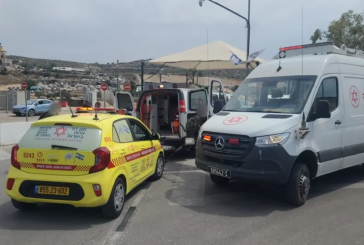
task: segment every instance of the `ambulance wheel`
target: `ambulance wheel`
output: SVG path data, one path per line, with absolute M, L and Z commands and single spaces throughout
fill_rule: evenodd
M 124 181 L 120 178 L 117 178 L 115 182 L 108 201 L 106 205 L 103 206 L 102 210 L 104 215 L 110 218 L 114 219 L 120 216 L 124 206 L 126 193 L 126 189 Z
M 311 182 L 309 169 L 308 168 L 306 164 L 301 163 L 297 163 L 293 168 L 289 179 L 286 188 L 286 198 L 289 203 L 293 205 L 298 207 L 303 205 L 306 201 L 310 190 L 310 186 Z
M 218 186 L 226 186 L 229 182 L 230 180 L 227 178 L 223 177 L 210 174 L 210 178 L 213 183 Z
M 164 161 L 163 155 L 160 153 L 157 159 L 155 172 L 154 173 L 150 178 L 153 182 L 154 181 L 158 180 L 162 177 L 164 169 L 165 162 Z
M 29 211 L 35 209 L 36 205 L 35 203 L 30 203 L 20 202 L 13 199 L 11 199 L 13 206 L 17 209 L 23 211 Z

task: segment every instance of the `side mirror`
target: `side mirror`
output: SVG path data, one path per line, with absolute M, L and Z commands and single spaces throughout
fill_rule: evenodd
M 160 140 L 160 135 L 157 133 L 153 135 L 152 139 L 155 140 Z
M 220 100 L 216 100 L 214 103 L 214 107 L 213 112 L 215 114 L 221 111 L 224 105 L 224 101 Z
M 331 117 L 330 106 L 328 101 L 326 100 L 320 100 L 315 103 L 317 103 L 316 106 L 315 119 L 325 118 L 329 118 Z

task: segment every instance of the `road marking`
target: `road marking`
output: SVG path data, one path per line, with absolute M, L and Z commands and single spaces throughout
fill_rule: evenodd
M 11 159 L 10 158 L 11 155 L 7 152 L 1 149 L 0 150 L 0 161 Z

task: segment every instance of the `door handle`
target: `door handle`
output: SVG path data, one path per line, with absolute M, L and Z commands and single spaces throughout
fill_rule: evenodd
M 336 125 L 340 125 L 341 123 L 341 121 L 340 120 L 336 120 L 335 123 Z

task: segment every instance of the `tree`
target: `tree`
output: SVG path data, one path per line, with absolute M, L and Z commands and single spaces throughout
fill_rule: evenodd
M 25 81 L 27 84 L 27 90 L 31 90 L 29 89 L 33 86 L 37 86 L 37 82 L 33 80 L 27 79 L 29 80 L 25 80 Z
M 1 75 L 7 75 L 8 73 L 6 68 L 3 68 L 0 72 Z
M 341 15 L 340 19 L 332 21 L 329 26 L 327 31 L 322 32 L 320 29 L 315 30 L 315 31 L 311 38 L 312 43 L 316 43 L 319 40 L 323 39 L 326 41 L 332 41 L 335 45 L 339 47 L 344 44 L 350 48 L 355 48 L 363 50 L 364 48 L 364 13 L 359 13 L 357 14 L 350 10 Z

